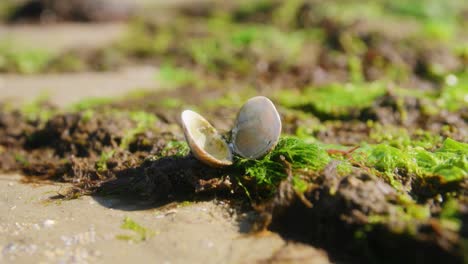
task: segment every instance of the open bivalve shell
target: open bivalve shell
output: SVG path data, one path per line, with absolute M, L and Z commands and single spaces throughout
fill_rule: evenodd
M 250 99 L 243 105 L 238 114 L 236 122 L 232 132 L 232 144 L 234 152 L 245 158 L 257 159 L 265 155 L 273 149 L 278 142 L 281 132 L 281 119 L 273 103 L 267 98 L 262 96 L 258 96 Z
M 211 124 L 199 114 L 190 110 L 186 110 L 182 112 L 181 116 L 185 137 L 192 152 L 195 157 L 206 164 L 215 167 L 219 167 L 231 165 L 233 160 L 231 151 L 228 144 Z
M 183 111 L 181 117 L 185 136 L 193 155 L 205 164 L 215 167 L 227 166 L 233 164 L 233 152 L 245 158 L 257 159 L 265 155 L 275 147 L 279 139 L 281 132 L 281 122 L 280 117 L 273 103 L 267 97 L 259 96 L 250 99 L 243 105 L 238 114 L 234 128 L 232 130 L 232 141 L 229 145 L 213 126 L 200 115 L 192 111 L 188 110 Z

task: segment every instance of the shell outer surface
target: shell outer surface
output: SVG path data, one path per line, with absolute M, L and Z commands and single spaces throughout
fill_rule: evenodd
M 263 96 L 258 96 L 250 99 L 243 105 L 238 114 L 234 129 L 232 131 L 232 144 L 234 152 L 245 158 L 250 158 L 254 159 L 262 157 L 272 150 L 278 142 L 281 132 L 281 128 L 282 126 L 279 114 L 271 100 Z
M 194 156 L 202 162 L 213 167 L 222 167 L 231 165 L 233 161 L 232 153 L 229 146 L 214 127 L 204 118 L 196 112 L 189 110 L 182 111 L 181 117 L 184 134 L 190 148 Z

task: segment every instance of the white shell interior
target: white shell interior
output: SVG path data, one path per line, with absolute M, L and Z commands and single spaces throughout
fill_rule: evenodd
M 234 129 L 232 131 L 233 140 L 232 144 L 234 152 L 243 157 L 256 159 L 266 154 L 275 147 L 279 139 L 281 132 L 281 119 L 273 103 L 268 98 L 261 96 L 257 96 L 248 100 L 239 111 Z
M 228 145 L 217 131 L 209 122 L 196 112 L 189 110 L 183 111 L 181 116 L 184 129 L 185 136 L 190 147 L 194 155 L 200 160 L 208 165 L 217 166 L 224 166 L 232 164 L 232 153 Z

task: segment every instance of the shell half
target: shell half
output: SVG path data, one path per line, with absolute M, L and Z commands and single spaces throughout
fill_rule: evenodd
M 258 96 L 250 99 L 243 105 L 238 114 L 235 126 L 232 131 L 232 143 L 233 151 L 243 157 L 255 159 L 264 156 L 274 148 L 278 142 L 281 132 L 281 121 L 280 116 L 273 103 L 267 98 L 263 96 Z
M 205 164 L 216 167 L 230 166 L 233 162 L 233 156 L 228 144 L 211 124 L 204 118 L 196 112 L 189 110 L 184 110 L 181 115 L 183 129 L 185 137 L 194 156 Z

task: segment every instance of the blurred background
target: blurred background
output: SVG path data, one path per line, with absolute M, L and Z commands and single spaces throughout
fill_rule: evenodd
M 440 1 L 434 0 L 412 1 L 396 0 L 349 1 L 337 0 L 330 1 L 308 0 L 279 1 L 271 0 L 223 2 L 219 1 L 81 0 L 2 0 L 0 8 L 0 87 L 3 98 L 34 98 L 45 93 L 58 105 L 67 105 L 83 97 L 117 95 L 136 89 L 150 89 L 189 85 L 193 86 L 208 85 L 205 81 L 212 78 L 235 83 L 236 89 L 253 86 L 259 94 L 276 89 L 303 90 L 308 87 L 320 87 L 332 84 L 375 83 L 379 80 L 381 85 L 418 93 L 426 93 L 444 98 L 436 103 L 454 109 L 467 102 L 466 90 L 447 87 L 466 87 L 466 70 L 468 63 L 468 4 L 462 0 Z M 367 86 L 371 94 L 380 92 L 379 88 Z

